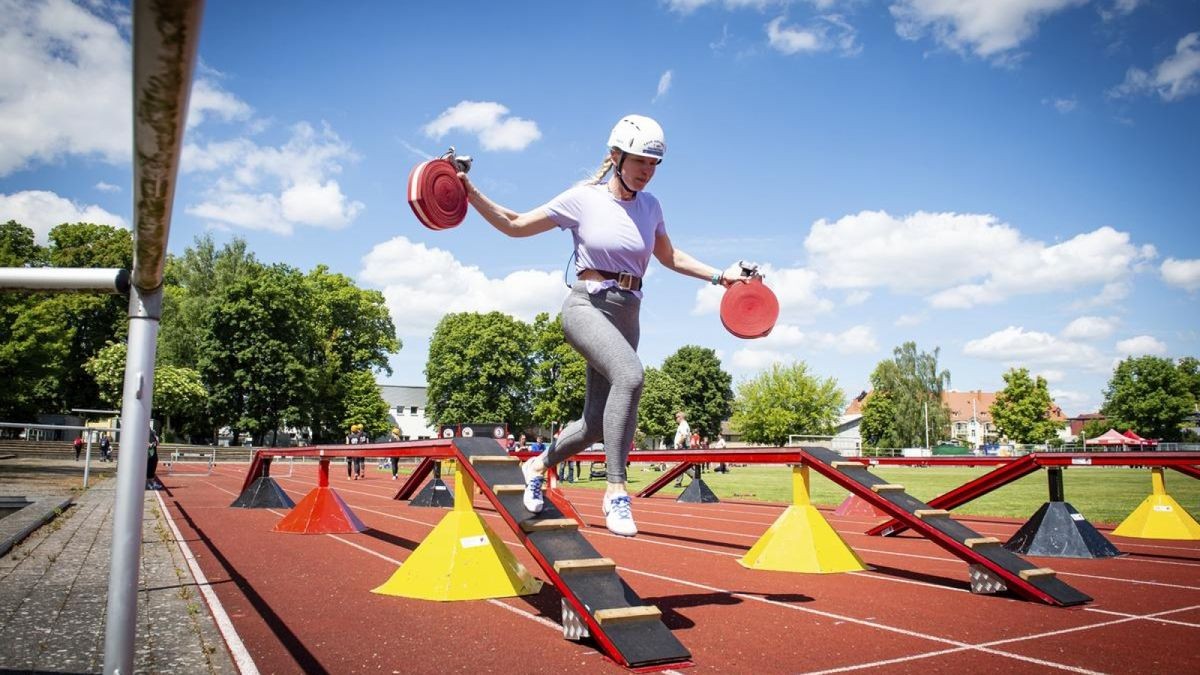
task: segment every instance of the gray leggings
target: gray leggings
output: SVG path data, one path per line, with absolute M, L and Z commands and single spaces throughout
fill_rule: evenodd
M 643 367 L 636 353 L 640 335 L 639 317 L 640 299 L 632 293 L 613 288 L 605 289 L 594 295 L 588 294 L 584 282 L 576 282 L 562 307 L 562 325 L 566 341 L 582 355 L 587 363 L 585 404 L 582 418 L 566 425 L 558 439 L 542 458 L 547 466 L 555 465 L 602 440 L 606 451 L 607 482 L 626 483 L 626 464 L 637 423 L 637 411 L 643 386 Z

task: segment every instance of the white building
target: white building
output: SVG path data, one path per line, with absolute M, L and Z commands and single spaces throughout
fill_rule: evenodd
M 430 426 L 426 418 L 426 387 L 418 386 L 378 385 L 382 396 L 389 408 L 389 414 L 395 427 L 399 427 L 402 440 L 432 439 L 437 437 L 437 429 Z

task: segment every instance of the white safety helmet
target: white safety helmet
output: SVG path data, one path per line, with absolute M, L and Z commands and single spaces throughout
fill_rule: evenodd
M 640 115 L 627 115 L 617 122 L 609 136 L 608 147 L 615 148 L 629 154 L 655 158 L 661 161 L 665 154 L 666 147 L 663 129 L 656 121 L 648 117 Z

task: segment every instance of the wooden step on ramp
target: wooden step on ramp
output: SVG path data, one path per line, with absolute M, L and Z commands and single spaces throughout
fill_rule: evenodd
M 489 438 L 455 438 L 455 453 L 461 456 L 460 467 L 469 473 L 481 491 L 526 547 L 545 575 L 562 595 L 564 634 L 573 639 L 590 635 L 605 654 L 619 664 L 631 669 L 684 667 L 690 664 L 691 655 L 662 621 L 661 610 L 643 601 L 618 574 L 616 562 L 602 556 L 581 533 L 578 521 L 564 516 L 551 500 L 546 500 L 542 513 L 533 514 L 525 510 L 523 503 L 524 478 L 517 458 L 508 456 L 497 442 Z
M 885 508 L 892 512 L 899 510 L 905 514 L 895 519 L 905 527 L 912 529 L 966 562 L 973 576 L 986 576 L 995 588 L 1005 588 L 1024 597 L 1053 605 L 1070 606 L 1091 602 L 1091 598 L 1059 579 L 1052 570 L 1035 566 L 1004 547 L 994 538 L 984 537 L 951 517 L 949 511 L 933 508 L 905 492 L 902 485 L 887 483 L 867 470 L 848 472 L 843 471 L 846 461 L 836 452 L 824 448 L 806 447 L 802 449 L 805 464 L 878 508 Z

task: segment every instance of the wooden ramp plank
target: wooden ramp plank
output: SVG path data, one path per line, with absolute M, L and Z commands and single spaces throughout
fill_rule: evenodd
M 903 487 L 883 481 L 869 471 L 843 472 L 835 463 L 846 461 L 838 454 L 825 448 L 807 447 L 802 449 L 806 464 L 837 484 L 850 490 L 875 506 L 898 507 L 907 513 L 897 521 L 919 533 L 969 564 L 982 566 L 1004 582 L 1010 590 L 1027 598 L 1055 605 L 1070 606 L 1091 602 L 1092 598 L 1063 582 L 1050 570 L 1039 568 L 1001 546 L 989 544 L 999 543 L 991 537 L 984 537 L 950 517 L 946 509 L 935 509 L 903 491 Z
M 454 440 L 455 451 L 465 460 L 461 464 L 529 551 L 531 556 L 586 626 L 597 646 L 616 662 L 632 669 L 681 667 L 690 665 L 691 655 L 662 621 L 660 610 L 642 600 L 619 575 L 614 561 L 601 555 L 581 533 L 577 521 L 567 517 L 548 499 L 541 514 L 530 514 L 523 506 L 524 479 L 516 458 L 506 455 L 497 442 L 488 437 Z

